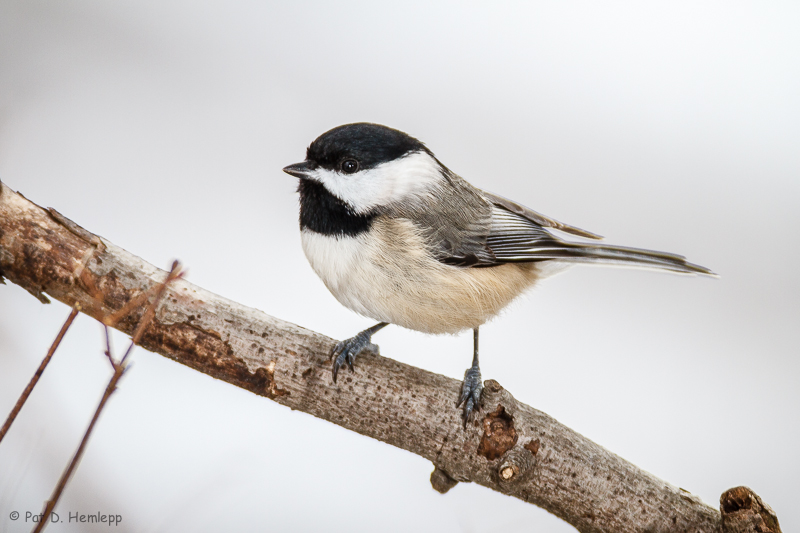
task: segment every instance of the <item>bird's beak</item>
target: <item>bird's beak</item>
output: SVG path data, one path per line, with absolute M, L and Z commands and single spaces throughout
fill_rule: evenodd
M 316 164 L 308 161 L 304 161 L 299 163 L 298 163 L 287 166 L 282 170 L 288 174 L 289 174 L 298 178 L 308 178 L 312 177 L 312 171 L 316 168 Z

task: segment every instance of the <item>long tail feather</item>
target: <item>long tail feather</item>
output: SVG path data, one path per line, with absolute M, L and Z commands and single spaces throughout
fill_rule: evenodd
M 561 260 L 573 263 L 591 263 L 615 265 L 663 270 L 681 273 L 707 275 L 716 277 L 717 275 L 707 268 L 688 262 L 685 257 L 676 254 L 626 247 L 563 242 L 563 241 L 550 246 L 537 247 L 533 253 L 537 260 L 544 259 Z M 532 260 L 529 255 L 528 260 Z

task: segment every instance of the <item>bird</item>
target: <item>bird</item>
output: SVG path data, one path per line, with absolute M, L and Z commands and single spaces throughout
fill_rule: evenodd
M 352 371 L 355 358 L 364 351 L 379 353 L 379 347 L 371 341 L 374 334 L 390 324 L 430 334 L 451 334 L 473 330 L 473 363 L 466 371 L 455 406 L 462 409 L 464 427 L 479 409 L 483 386 L 479 364 L 479 328 L 524 292 L 543 279 L 576 264 L 602 264 L 654 269 L 686 274 L 717 276 L 710 269 L 687 262 L 685 257 L 676 254 L 596 243 L 602 236 L 561 222 L 506 198 L 474 187 L 443 164 L 425 144 L 402 131 L 378 124 L 364 122 L 340 125 L 320 135 L 307 148 L 305 161 L 284 167 L 283 171 L 299 179 L 299 221 L 302 247 L 309 264 L 341 305 L 379 323 L 335 344 L 331 352 L 333 382 L 345 363 Z M 554 231 L 582 238 L 589 242 L 566 241 Z

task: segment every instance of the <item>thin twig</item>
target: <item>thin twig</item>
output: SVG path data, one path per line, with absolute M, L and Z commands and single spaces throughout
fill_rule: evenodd
M 154 317 L 156 312 L 157 304 L 163 296 L 169 283 L 184 276 L 181 271 L 179 262 L 177 260 L 172 263 L 172 268 L 168 275 L 166 280 L 160 285 L 155 298 L 153 304 L 148 307 L 132 337 L 131 343 L 126 352 L 120 360 L 119 365 L 124 366 L 126 361 L 133 349 L 134 345 L 139 343 L 146 329 L 150 322 Z
M 153 285 L 145 291 L 141 292 L 119 309 L 108 315 L 104 316 L 102 320 L 103 324 L 111 327 L 115 327 L 121 319 L 143 303 L 158 289 L 159 285 Z
M 39 533 L 46 527 L 50 516 L 62 494 L 65 487 L 75 469 L 79 463 L 94 427 L 111 394 L 116 390 L 117 384 L 126 371 L 125 361 L 132 351 L 133 347 L 139 341 L 155 315 L 156 309 L 170 282 L 181 277 L 179 261 L 175 261 L 165 281 L 160 284 L 155 298 L 143 315 L 132 338 L 131 343 L 122 359 L 116 364 L 110 351 L 110 341 L 107 345 L 109 358 L 114 366 L 114 372 L 109 382 L 76 452 L 61 477 L 50 499 L 46 502 L 43 514 L 33 531 Z
M 73 308 L 43 360 L 29 383 L 20 396 L 17 402 L 11 411 L 0 431 L 0 442 L 1 442 L 20 411 L 40 378 L 66 333 L 79 312 L 77 308 Z
M 104 352 L 108 359 L 113 369 L 116 370 L 117 366 L 117 362 L 113 359 L 112 350 L 110 336 L 110 330 L 107 324 L 101 324 L 104 330 L 106 346 L 106 350 Z
M 110 396 L 114 391 L 119 380 L 125 371 L 125 367 L 119 365 L 115 370 L 109 382 L 102 398 L 86 431 L 77 450 L 74 455 L 67 468 L 63 473 L 51 497 L 46 503 L 43 515 L 34 530 L 35 533 L 42 532 L 68 481 L 81 458 L 89 437 L 100 414 Z

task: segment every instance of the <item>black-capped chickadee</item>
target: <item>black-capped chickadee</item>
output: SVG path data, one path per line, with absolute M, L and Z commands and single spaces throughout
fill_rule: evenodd
M 378 324 L 334 345 L 333 381 L 342 365 L 347 363 L 352 371 L 354 358 L 365 349 L 378 353 L 378 348 L 370 337 L 389 323 L 432 334 L 455 333 L 471 328 L 474 333 L 473 365 L 466 371 L 457 406 L 463 405 L 464 424 L 479 406 L 482 384 L 478 361 L 478 328 L 536 282 L 575 263 L 610 264 L 657 269 L 690 274 L 714 275 L 710 270 L 687 262 L 679 255 L 632 248 L 564 241 L 548 229 L 553 229 L 588 239 L 601 239 L 599 235 L 556 221 L 500 196 L 477 189 L 443 165 L 422 142 L 398 130 L 371 123 L 341 125 L 321 135 L 308 147 L 305 161 L 285 167 L 284 171 L 299 178 L 301 239 L 304 252 L 313 269 L 340 303 L 357 313 L 378 320 Z

